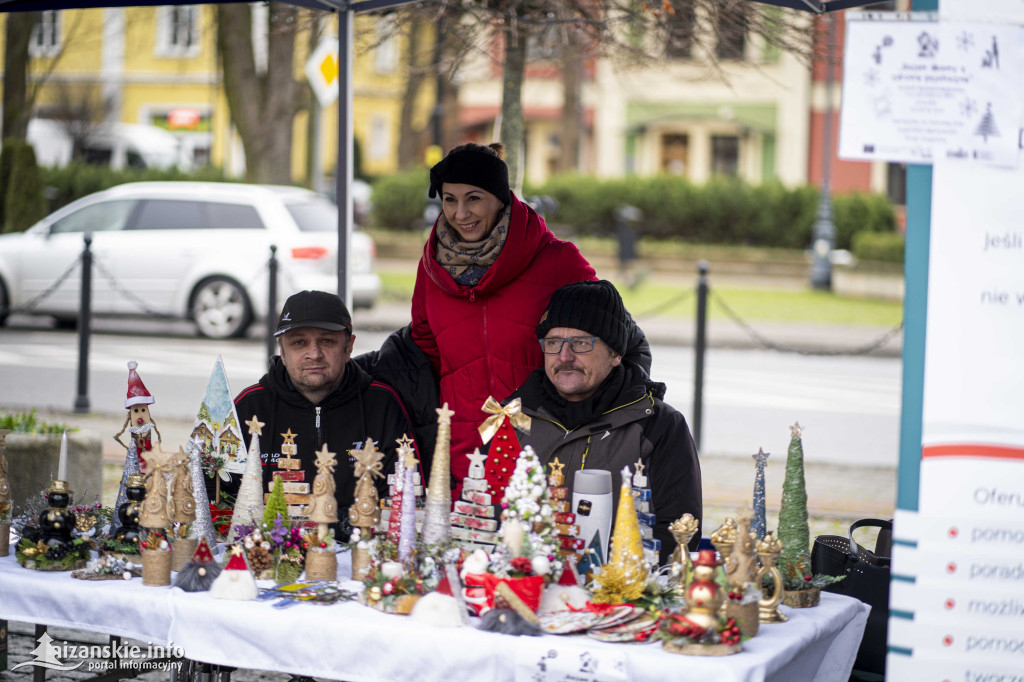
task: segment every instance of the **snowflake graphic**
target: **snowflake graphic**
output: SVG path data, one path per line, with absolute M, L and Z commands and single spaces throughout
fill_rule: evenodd
M 965 99 L 960 102 L 960 110 L 962 117 L 971 119 L 977 111 L 977 105 L 975 101 L 966 97 Z
M 956 38 L 957 48 L 967 53 L 974 45 L 974 41 L 973 34 L 963 30 Z

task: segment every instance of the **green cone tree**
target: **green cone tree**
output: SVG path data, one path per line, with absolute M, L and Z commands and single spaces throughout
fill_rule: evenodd
M 779 515 L 778 537 L 782 544 L 782 551 L 779 558 L 778 567 L 783 577 L 786 590 L 805 589 L 811 585 L 810 558 L 810 538 L 802 443 L 802 427 L 796 422 L 791 428 L 791 440 L 789 444 L 782 498 Z
M 268 497 L 264 511 L 263 520 L 264 524 L 269 527 L 273 527 L 274 522 L 280 514 L 284 526 L 287 527 L 289 522 L 289 515 L 281 476 L 275 474 L 271 491 Z

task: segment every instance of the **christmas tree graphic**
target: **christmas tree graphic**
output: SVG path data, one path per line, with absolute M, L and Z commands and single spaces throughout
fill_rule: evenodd
M 979 135 L 983 137 L 983 141 L 987 142 L 988 136 L 996 137 L 1000 136 L 992 110 L 992 106 L 989 102 L 986 107 L 986 111 L 975 131 L 975 135 Z
M 35 666 L 54 670 L 69 671 L 79 668 L 86 661 L 80 661 L 74 665 L 66 665 L 62 663 L 58 657 L 60 650 L 52 644 L 52 639 L 45 630 L 42 635 L 37 639 L 38 646 L 29 653 L 37 658 L 32 661 L 26 661 L 11 667 L 12 671 L 25 666 Z

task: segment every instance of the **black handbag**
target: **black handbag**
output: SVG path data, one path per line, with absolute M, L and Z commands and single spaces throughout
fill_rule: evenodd
M 890 561 L 892 541 L 892 522 L 878 519 L 860 519 L 850 526 L 849 537 L 830 535 L 820 535 L 814 541 L 811 558 L 812 573 L 846 577 L 822 589 L 826 591 L 853 597 L 870 605 L 871 609 L 862 641 L 854 665 L 854 673 L 860 671 L 874 675 L 884 675 L 887 646 L 887 629 L 889 614 Z M 854 531 L 865 527 L 878 527 L 879 531 L 874 551 L 870 551 L 856 542 L 853 537 Z

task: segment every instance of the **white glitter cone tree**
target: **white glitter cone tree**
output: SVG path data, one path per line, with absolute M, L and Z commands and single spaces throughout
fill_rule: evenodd
M 427 493 L 422 534 L 424 544 L 431 545 L 446 541 L 451 538 L 451 505 L 450 472 L 450 438 L 451 418 L 455 413 L 448 408 L 448 404 L 444 403 L 442 407 L 437 409 L 438 419 L 438 430 Z
M 239 489 L 232 517 L 231 528 L 228 539 L 229 544 L 237 538 L 237 526 L 242 525 L 258 525 L 262 520 L 264 508 L 263 494 L 262 490 L 263 486 L 262 461 L 259 437 L 264 424 L 254 415 L 250 421 L 246 422 L 251 438 L 245 470 Z

